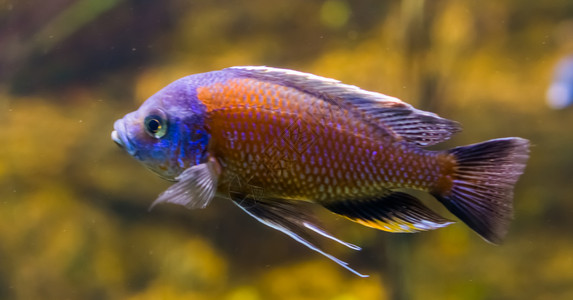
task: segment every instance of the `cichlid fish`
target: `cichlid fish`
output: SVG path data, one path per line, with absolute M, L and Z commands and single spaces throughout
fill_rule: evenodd
M 428 208 L 408 191 L 417 190 L 431 194 L 456 216 L 487 241 L 498 244 L 506 234 L 512 214 L 513 187 L 524 170 L 529 150 L 529 140 L 515 137 L 497 139 L 443 151 L 431 151 L 423 148 L 442 142 L 461 129 L 458 123 L 418 109 L 398 99 L 318 76 L 289 70 L 265 67 L 233 67 L 222 70 L 193 75 L 175 81 L 151 97 L 136 111 L 115 122 L 111 138 L 132 156 L 163 178 L 176 182 L 152 203 L 173 203 L 192 208 L 205 208 L 214 197 L 228 198 L 257 220 L 284 233 L 360 276 L 364 276 L 311 242 L 312 234 L 317 234 L 359 251 L 357 246 L 341 241 L 319 227 L 311 214 L 304 209 L 303 201 L 315 203 L 337 214 L 369 227 L 391 232 L 413 232 L 431 230 L 453 223 Z

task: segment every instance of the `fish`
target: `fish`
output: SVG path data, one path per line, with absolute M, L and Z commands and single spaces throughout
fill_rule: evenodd
M 546 102 L 549 107 L 556 110 L 564 109 L 573 105 L 573 55 L 568 55 L 561 59 L 554 68 L 552 80 L 546 92 Z
M 321 206 L 337 215 L 366 226 L 388 232 L 409 233 L 442 228 L 455 222 L 430 209 L 416 196 L 421 192 L 432 196 L 486 241 L 495 244 L 500 244 L 506 235 L 513 215 L 513 198 L 514 186 L 524 171 L 529 155 L 529 140 L 517 137 L 498 138 L 475 144 L 444 150 L 430 150 L 426 147 L 441 143 L 462 129 L 459 123 L 416 108 L 396 98 L 308 73 L 264 66 L 242 66 L 187 76 L 173 82 L 149 98 L 135 111 L 116 121 L 111 139 L 129 154 L 161 177 L 174 183 L 153 202 L 151 208 L 160 203 L 171 203 L 191 209 L 204 209 L 214 198 L 228 199 L 258 221 L 285 234 L 359 276 L 368 277 L 327 252 L 316 243 L 318 238 L 330 239 L 354 250 L 362 249 L 337 238 L 322 227 L 309 206 Z

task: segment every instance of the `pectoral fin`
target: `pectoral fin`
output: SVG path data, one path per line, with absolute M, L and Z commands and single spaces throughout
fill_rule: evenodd
M 374 198 L 337 201 L 322 203 L 324 207 L 351 220 L 366 226 L 390 232 L 413 232 L 430 230 L 447 226 L 453 222 L 442 217 L 428 208 L 416 198 L 409 194 L 402 192 L 394 192 L 389 190 L 385 190 L 382 195 Z
M 233 199 L 233 202 L 250 215 L 262 223 L 266 225 L 282 232 L 311 249 L 321 254 L 360 277 L 368 277 L 368 275 L 364 275 L 349 267 L 347 263 L 327 253 L 310 241 L 314 239 L 311 233 L 316 233 L 322 236 L 333 240 L 343 245 L 355 250 L 360 250 L 359 247 L 342 241 L 328 233 L 314 224 L 313 218 L 303 210 L 301 206 L 288 201 L 276 199 L 262 202 L 249 197 L 244 198 Z
M 177 182 L 160 194 L 150 207 L 150 210 L 159 203 L 171 203 L 185 206 L 190 209 L 205 208 L 210 202 L 214 196 L 216 191 L 219 174 L 219 167 L 214 159 L 211 159 L 205 163 L 193 166 L 185 170 L 176 178 Z

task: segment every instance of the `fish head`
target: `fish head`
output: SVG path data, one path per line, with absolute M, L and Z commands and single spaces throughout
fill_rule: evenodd
M 205 126 L 205 107 L 197 98 L 195 91 L 188 80 L 177 80 L 145 101 L 138 110 L 127 114 L 121 119 L 117 120 L 114 125 L 114 130 L 111 135 L 113 141 L 129 154 L 142 163 L 149 169 L 165 179 L 173 180 L 186 169 L 206 161 L 206 152 L 210 136 Z

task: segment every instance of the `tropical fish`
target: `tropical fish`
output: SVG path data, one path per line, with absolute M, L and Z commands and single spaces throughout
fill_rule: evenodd
M 546 92 L 546 100 L 548 105 L 553 109 L 564 109 L 573 105 L 573 55 L 568 55 L 560 60 L 555 67 L 552 81 Z
M 449 225 L 453 222 L 432 211 L 413 195 L 414 189 L 432 195 L 451 212 L 487 241 L 498 244 L 506 234 L 512 215 L 513 187 L 524 170 L 529 151 L 529 141 L 518 137 L 502 138 L 443 151 L 432 151 L 424 148 L 446 140 L 462 129 L 458 123 L 418 109 L 398 99 L 307 73 L 268 67 L 233 67 L 222 70 L 188 76 L 173 82 L 144 102 L 139 109 L 115 122 L 111 138 L 130 154 L 160 176 L 175 183 L 158 197 L 151 206 L 161 203 L 175 203 L 191 209 L 206 207 L 214 197 L 227 198 L 259 221 L 284 233 L 358 275 L 364 276 L 316 245 L 312 240 L 318 234 L 356 250 L 360 247 L 339 240 L 319 226 L 304 202 L 315 203 L 337 214 L 366 226 L 390 232 L 415 232 L 435 229 Z

